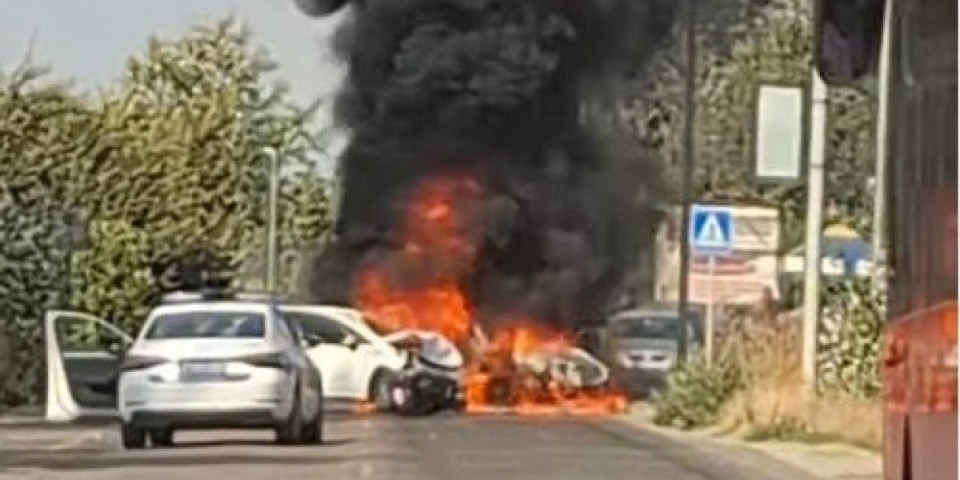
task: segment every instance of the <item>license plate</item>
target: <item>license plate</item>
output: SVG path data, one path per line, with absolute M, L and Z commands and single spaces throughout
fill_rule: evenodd
M 188 379 L 204 379 L 219 378 L 224 375 L 225 365 L 220 362 L 184 362 L 181 366 L 181 377 Z

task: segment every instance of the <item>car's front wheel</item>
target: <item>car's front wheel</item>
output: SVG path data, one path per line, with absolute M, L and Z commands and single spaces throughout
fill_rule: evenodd
M 371 381 L 369 388 L 369 401 L 375 405 L 377 411 L 382 412 L 392 411 L 393 407 L 392 390 L 394 386 L 394 375 L 386 369 L 381 369 L 376 372 Z
M 146 430 L 127 423 L 122 423 L 120 429 L 122 446 L 126 449 L 142 449 L 146 447 L 147 434 Z

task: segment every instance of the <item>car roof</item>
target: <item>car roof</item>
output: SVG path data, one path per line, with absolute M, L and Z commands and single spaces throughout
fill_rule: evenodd
M 195 312 L 202 311 L 252 311 L 266 313 L 274 306 L 270 303 L 262 302 L 238 301 L 224 300 L 226 301 L 195 301 L 161 305 L 152 310 L 151 316 L 169 313 Z
M 610 320 L 628 318 L 639 316 L 646 316 L 663 318 L 666 317 L 679 318 L 678 310 L 676 306 L 667 304 L 668 305 L 659 305 L 640 307 L 619 311 L 609 316 Z M 691 305 L 688 308 L 688 315 L 695 317 L 704 313 L 699 306 Z
M 610 317 L 609 322 L 616 322 L 623 321 L 640 317 L 667 319 L 678 319 L 679 316 L 676 310 L 656 309 L 633 309 L 635 310 L 624 311 L 617 313 Z

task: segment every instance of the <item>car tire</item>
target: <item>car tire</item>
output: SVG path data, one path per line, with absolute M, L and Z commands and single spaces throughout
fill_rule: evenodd
M 467 411 L 468 405 L 466 399 L 456 399 L 453 403 L 453 410 L 457 413 L 463 413 Z
M 368 400 L 375 405 L 377 412 L 387 412 L 392 411 L 394 406 L 391 393 L 394 383 L 394 375 L 386 369 L 380 369 L 373 376 L 370 383 L 368 396 Z
M 145 429 L 139 428 L 131 424 L 123 423 L 120 428 L 121 442 L 123 448 L 132 450 L 135 449 L 142 449 L 146 447 L 147 436 L 147 432 Z
M 154 429 L 149 432 L 149 438 L 152 445 L 158 447 L 169 447 L 173 445 L 173 438 L 174 432 L 172 428 L 165 428 L 163 429 Z
M 299 385 L 294 394 L 293 404 L 288 419 L 281 425 L 275 429 L 277 443 L 287 445 L 295 445 L 301 442 L 304 429 L 301 411 L 300 390 Z
M 323 443 L 324 431 L 324 414 L 321 404 L 318 411 L 313 419 L 305 424 L 302 438 L 304 443 L 318 445 Z

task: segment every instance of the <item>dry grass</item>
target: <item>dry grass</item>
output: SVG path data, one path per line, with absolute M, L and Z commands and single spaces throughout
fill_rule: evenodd
M 800 362 L 800 321 L 786 316 L 777 321 L 761 325 L 746 320 L 732 324 L 721 342 L 726 353 L 735 356 L 746 377 L 746 388 L 727 404 L 721 416 L 719 427 L 723 431 L 754 440 L 796 440 L 808 442 L 841 442 L 871 449 L 879 449 L 881 440 L 881 412 L 879 399 L 858 399 L 836 394 L 826 394 L 814 399 L 806 398 L 802 388 Z

